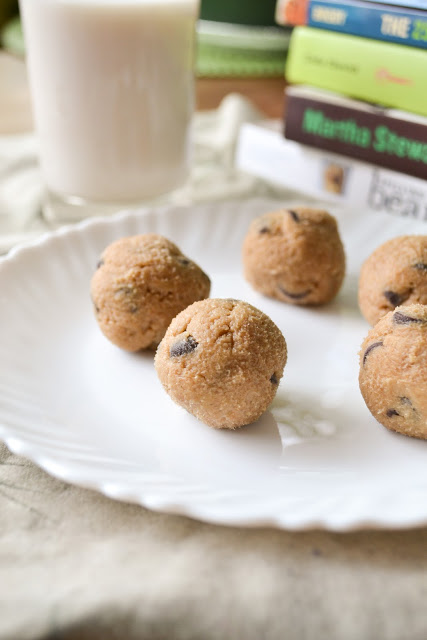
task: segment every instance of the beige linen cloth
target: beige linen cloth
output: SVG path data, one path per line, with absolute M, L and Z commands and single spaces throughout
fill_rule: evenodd
M 404 531 L 370 531 L 341 534 L 322 531 L 288 532 L 271 529 L 228 528 L 201 523 L 185 517 L 156 513 L 135 505 L 116 502 L 94 492 L 72 486 L 52 478 L 29 461 L 10 453 L 4 445 L 0 445 L 0 640 L 372 640 L 426 640 L 427 634 L 427 529 Z M 229 96 L 215 113 L 198 114 L 195 121 L 196 165 L 188 185 L 174 197 L 181 203 L 264 195 L 282 197 L 288 194 L 276 191 L 257 180 L 237 173 L 233 168 L 233 147 L 240 122 L 261 117 L 248 103 L 237 96 Z M 42 190 L 35 142 L 31 135 L 0 140 L 0 208 L 2 249 L 45 228 L 38 215 Z

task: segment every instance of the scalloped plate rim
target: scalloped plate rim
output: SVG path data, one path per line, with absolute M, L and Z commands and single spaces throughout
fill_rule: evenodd
M 96 490 L 112 499 L 136 503 L 155 511 L 186 516 L 210 523 L 231 526 L 260 527 L 269 526 L 290 530 L 306 530 L 316 528 L 343 532 L 374 528 L 379 529 L 404 529 L 427 524 L 427 508 L 421 513 L 399 519 L 392 515 L 365 516 L 356 511 L 351 518 L 347 515 L 344 521 L 333 517 L 332 513 L 320 515 L 278 513 L 265 516 L 243 515 L 232 517 L 216 512 L 207 513 L 200 505 L 189 504 L 165 497 L 160 491 L 133 490 L 117 481 L 113 490 L 110 483 L 101 479 L 89 478 L 80 471 L 74 474 L 72 464 L 63 466 L 60 472 L 55 457 L 43 452 L 43 448 L 16 434 L 13 428 L 0 422 L 0 436 L 12 452 L 27 458 L 52 476 L 84 488 Z M 30 250 L 41 250 L 60 237 L 74 235 L 79 236 L 87 230 L 97 227 L 114 225 L 132 218 L 146 217 L 153 214 L 164 215 L 179 210 L 185 211 L 205 205 L 180 206 L 166 205 L 158 208 L 144 207 L 137 211 L 123 210 L 110 217 L 91 218 L 50 231 L 45 232 L 35 239 L 11 249 L 7 255 L 0 258 L 0 275 L 4 264 L 9 264 L 23 256 Z M 271 204 L 277 200 L 259 198 L 249 200 L 254 205 Z M 142 483 L 145 472 L 141 471 Z M 244 206 L 244 202 L 240 201 L 238 206 Z M 383 492 L 384 497 L 389 493 Z M 247 492 L 248 497 L 253 494 Z M 237 206 L 233 201 L 232 206 Z

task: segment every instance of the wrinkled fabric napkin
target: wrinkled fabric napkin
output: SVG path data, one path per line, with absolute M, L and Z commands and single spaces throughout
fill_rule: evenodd
M 404 531 L 370 531 L 339 534 L 325 531 L 288 532 L 271 529 L 222 527 L 198 522 L 188 518 L 152 512 L 139 506 L 116 502 L 101 495 L 54 479 L 25 458 L 10 453 L 6 446 L 0 444 L 0 640 L 325 640 L 424 640 L 427 636 L 427 529 Z M 234 171 L 233 151 L 238 129 L 242 121 L 255 121 L 261 117 L 248 102 L 238 96 L 229 96 L 216 112 L 197 114 L 195 121 L 196 162 L 189 183 L 173 196 L 178 204 L 265 195 L 282 198 L 289 194 L 272 189 L 261 181 Z M 39 215 L 43 188 L 38 166 L 36 142 L 31 135 L 0 140 L 0 235 L 4 249 L 48 228 Z
M 271 529 L 247 529 L 209 525 L 178 516 L 155 513 L 138 506 L 115 502 L 101 495 L 54 480 L 31 463 L 0 448 L 0 639 L 5 640 L 401 640 L 424 640 L 427 636 L 427 530 L 338 533 L 322 532 L 288 532 Z

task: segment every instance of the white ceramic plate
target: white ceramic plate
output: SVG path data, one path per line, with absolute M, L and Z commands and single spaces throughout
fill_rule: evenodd
M 345 530 L 367 527 L 404 527 L 427 523 L 427 442 L 407 438 L 387 431 L 370 416 L 358 391 L 358 349 L 369 327 L 358 311 L 356 299 L 357 275 L 361 261 L 380 243 L 393 236 L 410 232 L 426 232 L 427 224 L 388 215 L 336 212 L 348 257 L 348 273 L 342 291 L 333 303 L 321 309 L 297 308 L 267 299 L 252 291 L 241 275 L 240 247 L 250 219 L 277 206 L 277 202 L 259 201 L 217 204 L 120 214 L 114 218 L 91 221 L 48 235 L 0 260 L 0 435 L 14 452 L 27 456 L 50 473 L 72 483 L 97 489 L 110 497 L 136 502 L 159 511 L 180 513 L 210 522 L 250 526 L 266 524 L 289 529 L 316 527 Z M 152 354 L 128 354 L 111 345 L 97 329 L 89 296 L 89 282 L 101 250 L 117 237 L 153 230 L 172 239 L 210 274 L 213 283 L 212 296 L 243 298 L 266 312 L 280 326 L 288 342 L 289 359 L 275 402 L 257 423 L 233 432 L 216 431 L 197 421 L 168 398 L 155 375 Z

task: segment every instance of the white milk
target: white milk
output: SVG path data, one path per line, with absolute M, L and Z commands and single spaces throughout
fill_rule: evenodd
M 193 108 L 193 80 L 194 30 L 199 4 L 197 0 L 20 0 L 28 55 L 28 63 L 36 127 L 39 137 L 42 168 L 48 189 L 61 196 L 76 196 L 90 201 L 123 203 L 139 201 L 171 190 L 185 179 L 189 165 L 189 126 Z

